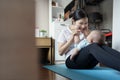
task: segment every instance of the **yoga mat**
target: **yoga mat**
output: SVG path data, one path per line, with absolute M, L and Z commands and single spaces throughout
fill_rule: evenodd
M 59 64 L 55 65 L 49 65 L 43 66 L 43 67 L 56 73 L 60 75 L 70 79 L 73 80 L 120 80 L 120 72 L 116 70 L 110 68 L 104 67 L 98 67 L 98 66 L 92 69 L 80 69 L 82 70 L 78 69 L 77 70 L 75 69 L 69 69 L 64 65 L 66 64 Z

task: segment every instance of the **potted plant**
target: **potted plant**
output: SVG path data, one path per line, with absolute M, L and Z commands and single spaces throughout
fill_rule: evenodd
M 45 37 L 47 32 L 47 31 L 43 29 L 41 30 L 40 31 L 40 37 Z

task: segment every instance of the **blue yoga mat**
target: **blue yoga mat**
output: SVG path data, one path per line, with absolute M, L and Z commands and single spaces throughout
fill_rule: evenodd
M 43 66 L 43 67 L 56 73 L 60 75 L 70 79 L 73 80 L 120 80 L 120 72 L 110 68 L 102 67 L 98 67 L 98 66 L 92 69 L 84 69 L 80 70 L 76 69 L 78 70 L 74 69 L 69 69 L 64 65 L 66 64 L 58 64 L 56 65 L 51 65 Z

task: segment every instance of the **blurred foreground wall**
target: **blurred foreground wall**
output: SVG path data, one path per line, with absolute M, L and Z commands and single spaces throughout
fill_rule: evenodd
M 37 51 L 35 48 L 34 28 L 35 22 L 35 1 L 33 0 L 0 0 L 0 80 L 38 80 L 38 68 Z

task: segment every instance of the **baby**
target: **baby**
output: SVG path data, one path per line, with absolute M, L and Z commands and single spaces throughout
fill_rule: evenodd
M 73 47 L 72 53 L 70 57 L 71 60 L 76 56 L 81 49 L 82 48 L 83 48 L 92 43 L 104 44 L 105 38 L 104 34 L 100 31 L 98 30 L 94 30 L 92 31 L 91 31 L 89 35 L 84 39 L 78 43 L 75 47 L 74 49 Z

